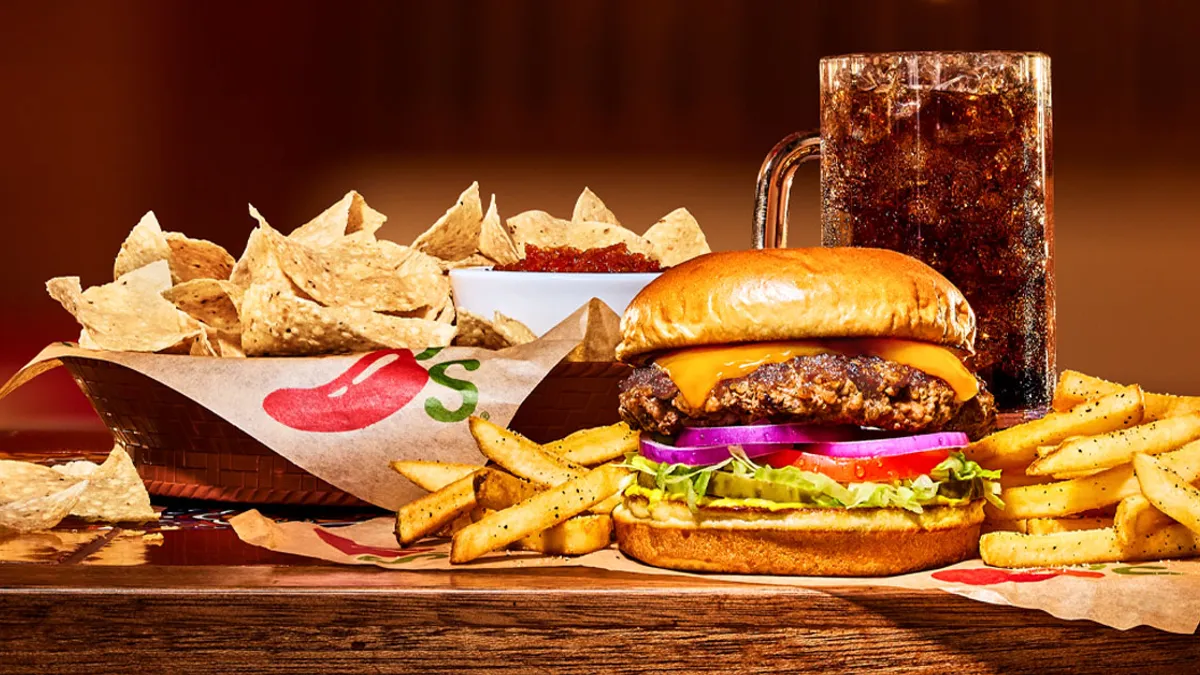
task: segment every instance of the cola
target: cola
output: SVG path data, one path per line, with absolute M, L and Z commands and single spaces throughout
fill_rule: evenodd
M 865 246 L 886 248 L 909 254 L 931 265 L 960 288 L 979 317 L 974 365 L 992 390 L 1001 411 L 1039 411 L 1048 407 L 1054 383 L 1053 181 L 1048 69 L 1044 79 L 1002 68 L 981 72 L 967 63 L 959 73 L 944 67 L 931 76 L 898 68 L 838 72 L 842 80 L 822 83 L 822 151 L 823 243 L 828 246 Z

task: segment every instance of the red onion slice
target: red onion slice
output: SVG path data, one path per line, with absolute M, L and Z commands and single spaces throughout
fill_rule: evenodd
M 729 444 L 686 447 L 678 447 L 658 442 L 643 436 L 640 441 L 640 454 L 653 461 L 671 464 L 682 464 L 690 466 L 703 466 L 717 464 L 730 458 Z M 779 451 L 782 447 L 789 444 L 753 444 L 740 446 L 747 457 L 756 457 Z
M 734 444 L 783 444 L 840 442 L 863 438 L 863 429 L 850 426 L 819 426 L 793 423 L 795 424 L 763 424 L 740 426 L 708 427 L 688 427 L 681 431 L 676 442 L 678 447 L 716 446 Z
M 901 455 L 937 449 L 948 449 L 966 446 L 970 442 L 966 434 L 957 432 L 935 433 L 853 441 L 813 443 L 799 448 L 806 452 L 833 457 L 857 458 Z

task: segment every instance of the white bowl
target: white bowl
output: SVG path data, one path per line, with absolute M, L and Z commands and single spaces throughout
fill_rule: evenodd
M 489 268 L 463 268 L 449 271 L 455 306 L 491 320 L 496 311 L 525 324 L 540 337 L 592 298 L 598 298 L 620 315 L 639 291 L 657 277 L 660 273 L 571 273 L 508 271 L 496 271 Z

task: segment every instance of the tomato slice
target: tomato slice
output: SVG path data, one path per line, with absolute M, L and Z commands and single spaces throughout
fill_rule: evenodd
M 841 458 L 815 454 L 792 449 L 767 455 L 759 460 L 775 468 L 794 466 L 802 470 L 820 473 L 841 483 L 866 482 L 888 482 L 914 478 L 928 473 L 949 456 L 949 449 L 936 449 L 900 455 L 865 458 Z

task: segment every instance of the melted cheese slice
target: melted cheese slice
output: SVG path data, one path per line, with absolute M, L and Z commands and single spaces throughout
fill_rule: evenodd
M 763 365 L 785 362 L 797 357 L 825 354 L 840 354 L 848 356 L 869 355 L 911 367 L 944 381 L 954 390 L 957 401 L 964 402 L 978 394 L 978 382 L 953 351 L 947 348 L 923 342 L 901 339 L 863 338 L 855 339 L 768 342 L 693 348 L 670 353 L 656 359 L 655 363 L 667 372 L 689 405 L 699 409 L 718 382 L 747 375 Z

